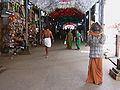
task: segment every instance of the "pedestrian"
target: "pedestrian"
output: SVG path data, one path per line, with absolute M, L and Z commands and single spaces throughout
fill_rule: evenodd
M 79 32 L 78 30 L 74 31 L 76 32 L 75 39 L 74 40 L 76 44 L 77 49 L 75 50 L 80 50 L 81 42 L 82 36 Z
M 91 30 L 90 32 L 89 32 L 87 44 L 90 46 L 90 50 L 89 57 L 90 57 L 88 69 L 88 76 L 86 82 L 91 82 L 98 85 L 101 85 L 103 81 L 103 77 L 102 66 L 102 51 L 103 45 L 105 41 L 105 36 L 103 32 L 103 30 L 100 24 L 96 23 L 92 24 L 90 31 Z
M 72 32 L 71 34 L 72 30 L 69 30 L 66 36 L 65 40 L 67 44 L 67 49 L 72 49 L 73 36 Z
M 53 42 L 54 42 L 54 38 L 52 33 L 48 28 L 47 26 L 46 29 L 43 33 L 42 38 L 43 43 L 44 41 L 45 49 L 45 56 L 47 59 L 48 55 L 48 48 L 52 47 L 51 46 L 52 41 L 51 43 L 51 37 Z

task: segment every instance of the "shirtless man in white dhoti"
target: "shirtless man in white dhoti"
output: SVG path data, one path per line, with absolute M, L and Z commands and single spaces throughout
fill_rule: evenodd
M 51 46 L 51 37 L 53 42 L 54 42 L 54 38 L 52 32 L 48 29 L 46 29 L 43 34 L 42 37 L 42 41 L 44 42 L 46 54 L 45 55 L 46 59 L 48 56 L 48 48 L 52 47 Z

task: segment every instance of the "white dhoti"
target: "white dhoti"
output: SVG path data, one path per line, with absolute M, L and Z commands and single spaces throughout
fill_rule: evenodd
M 51 47 L 51 38 L 45 38 L 44 41 L 44 45 L 47 47 Z

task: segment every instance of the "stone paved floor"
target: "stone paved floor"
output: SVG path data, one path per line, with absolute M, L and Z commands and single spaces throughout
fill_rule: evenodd
M 44 58 L 44 48 L 42 47 L 38 47 L 31 50 L 31 55 L 22 55 L 16 56 L 12 58 L 8 57 L 0 57 L 0 64 L 5 66 L 7 69 L 5 72 L 1 73 L 0 74 L 0 90 L 120 90 L 120 81 L 116 81 L 113 79 L 108 75 L 109 71 L 109 69 L 113 67 L 113 66 L 110 62 L 110 61 L 104 59 L 103 61 L 104 75 L 104 83 L 100 86 L 85 82 L 87 74 L 88 62 L 88 52 L 89 48 L 82 45 L 81 50 L 79 51 L 73 50 L 69 50 L 65 49 L 65 46 L 60 43 L 58 44 L 54 44 L 52 48 L 50 50 L 49 57 L 48 59 Z M 75 50 L 75 45 L 74 48 Z

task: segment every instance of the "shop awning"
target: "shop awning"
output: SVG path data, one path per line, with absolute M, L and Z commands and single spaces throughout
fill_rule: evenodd
M 63 8 L 61 9 L 57 9 L 54 11 L 50 13 L 49 12 L 49 16 L 50 16 L 55 19 L 61 24 L 65 23 L 66 22 L 70 22 L 79 23 L 83 17 L 85 15 L 78 10 L 74 8 Z
M 68 22 L 77 23 L 81 22 L 81 19 L 78 18 L 74 16 L 60 16 L 60 17 L 56 19 L 59 23 L 63 25 L 63 24 Z
M 55 19 L 56 19 L 62 16 L 73 16 L 79 19 L 83 18 L 84 14 L 75 8 L 60 8 L 62 9 L 57 9 L 54 11 L 50 13 L 49 12 L 49 16 L 50 16 Z
M 47 11 L 45 12 L 49 13 L 57 9 L 58 8 L 75 8 L 79 10 L 83 13 L 87 12 L 95 3 L 99 1 L 100 0 L 29 0 L 32 2 L 36 5 L 41 9 Z

